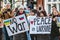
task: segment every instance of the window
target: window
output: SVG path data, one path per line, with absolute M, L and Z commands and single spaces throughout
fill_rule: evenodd
M 60 11 L 60 0 L 44 0 L 44 5 L 46 6 L 44 6 L 47 13 L 52 13 L 52 7 L 53 5 L 56 6 L 57 10 Z
M 52 5 L 48 4 L 48 13 L 51 13 L 51 6 Z
M 59 12 L 60 10 L 60 3 L 59 5 Z
M 15 0 L 16 3 L 18 3 L 14 6 L 16 7 L 22 5 L 23 4 L 26 8 L 27 2 L 27 0 Z

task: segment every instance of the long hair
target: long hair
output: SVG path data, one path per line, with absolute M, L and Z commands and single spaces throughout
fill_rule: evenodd
M 46 11 L 40 11 L 42 12 L 38 12 L 37 15 L 39 17 L 40 17 L 40 13 L 43 13 L 44 16 L 47 16 Z

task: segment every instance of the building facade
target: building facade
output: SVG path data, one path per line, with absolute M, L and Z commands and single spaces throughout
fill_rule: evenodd
M 56 6 L 57 10 L 60 11 L 60 0 L 44 0 L 45 4 L 44 2 L 44 8 L 46 9 L 47 13 L 52 13 L 52 6 Z

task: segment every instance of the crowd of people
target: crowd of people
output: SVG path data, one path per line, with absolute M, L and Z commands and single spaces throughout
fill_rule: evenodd
M 57 8 L 55 6 L 52 6 L 52 13 L 51 14 L 48 14 L 48 13 L 47 14 L 45 10 L 39 11 L 35 9 L 32 9 L 29 6 L 27 8 L 23 8 L 23 7 L 18 7 L 14 9 L 11 9 L 10 5 L 11 6 L 10 4 L 8 4 L 3 8 L 1 7 L 1 11 L 0 11 L 0 40 L 2 40 L 2 34 L 4 34 L 4 40 L 13 40 L 13 36 L 11 36 L 9 37 L 7 33 L 7 31 L 3 22 L 3 20 L 5 20 L 10 18 L 13 18 L 17 16 L 18 16 L 23 14 L 25 14 L 26 17 L 28 21 L 29 24 L 29 19 L 30 19 L 30 17 L 49 17 L 50 16 L 52 17 L 52 28 L 51 28 L 50 40 L 59 40 L 59 37 L 60 37 L 60 33 L 59 33 L 59 27 L 57 27 L 56 21 L 57 20 L 56 17 L 60 17 L 60 13 L 57 11 Z M 29 37 L 31 37 L 31 38 L 27 39 L 27 35 L 26 34 L 29 34 L 29 32 L 24 32 L 24 33 L 17 34 L 16 37 L 20 37 L 18 39 L 15 39 L 15 40 L 19 40 L 20 39 L 20 40 L 34 40 L 34 38 L 33 38 L 35 36 L 36 38 L 38 37 L 36 35 L 29 35 Z M 24 39 L 22 39 L 23 37 Z M 2 25 L 2 26 L 1 26 Z M 37 39 L 36 40 L 37 40 Z

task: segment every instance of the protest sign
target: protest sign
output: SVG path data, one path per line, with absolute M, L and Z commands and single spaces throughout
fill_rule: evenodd
M 33 18 L 31 19 L 30 17 L 30 34 L 50 34 L 51 32 L 51 26 L 52 18 L 50 17 L 35 17 L 37 18 Z
M 11 19 L 6 19 L 8 20 L 4 20 L 4 24 L 5 26 L 9 26 L 11 23 Z
M 60 27 L 60 17 L 57 17 L 57 26 Z
M 24 32 L 28 31 L 29 30 L 27 21 L 24 14 L 19 16 L 18 16 L 14 18 L 9 18 L 11 19 L 4 20 L 4 23 L 6 26 L 7 31 L 9 36 L 10 36 Z

